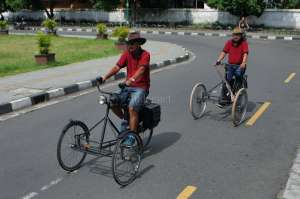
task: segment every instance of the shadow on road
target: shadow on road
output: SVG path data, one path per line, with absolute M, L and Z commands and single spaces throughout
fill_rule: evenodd
M 181 136 L 179 133 L 175 132 L 167 132 L 163 133 L 160 133 L 156 135 L 153 136 L 152 140 L 148 149 L 146 149 L 143 155 L 143 158 L 159 153 L 165 149 L 171 146 L 179 140 Z M 112 169 L 112 162 L 111 157 L 103 157 L 99 157 L 93 158 L 85 163 L 83 166 L 88 168 L 90 172 L 96 174 L 107 177 L 112 179 L 113 178 Z M 138 177 L 139 178 L 146 173 L 155 167 L 154 165 L 150 165 L 140 170 Z
M 216 107 L 212 109 L 214 110 L 210 110 L 205 113 L 203 117 L 206 117 L 213 120 L 218 121 L 225 121 L 223 122 L 231 121 L 232 107 L 233 106 L 229 106 L 224 108 L 220 108 Z M 249 101 L 248 104 L 247 109 L 247 113 L 250 114 L 255 110 L 256 110 L 256 107 L 262 102 L 255 102 Z M 248 118 L 247 116 L 246 119 Z
M 260 105 L 260 102 L 252 102 L 250 101 L 248 102 L 247 113 L 252 113 L 256 108 L 259 103 Z
M 143 157 L 145 158 L 156 154 L 162 152 L 162 151 L 176 143 L 181 137 L 181 134 L 176 132 L 163 132 L 165 133 L 160 133 L 156 135 L 154 135 L 153 134 L 152 140 L 150 144 L 148 149 L 145 150 Z M 153 133 L 155 134 L 155 132 Z

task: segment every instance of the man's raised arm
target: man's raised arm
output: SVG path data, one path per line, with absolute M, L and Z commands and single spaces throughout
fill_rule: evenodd
M 112 76 L 116 74 L 120 71 L 121 68 L 118 66 L 114 66 L 103 78 L 104 81 L 108 79 Z

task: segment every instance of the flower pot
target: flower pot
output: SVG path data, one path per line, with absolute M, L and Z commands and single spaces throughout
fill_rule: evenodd
M 10 32 L 6 29 L 2 30 L 0 30 L 0 35 L 8 35 L 8 32 Z
M 47 54 L 35 55 L 35 59 L 37 64 L 48 64 L 50 62 L 54 62 L 55 60 L 55 55 L 54 53 L 51 53 Z
M 98 33 L 96 39 L 108 39 L 108 34 L 104 33 Z

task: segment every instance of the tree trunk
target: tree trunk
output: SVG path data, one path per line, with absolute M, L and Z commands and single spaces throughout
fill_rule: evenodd
M 49 19 L 53 19 L 54 17 L 54 11 L 53 13 L 54 10 L 50 8 L 50 10 L 49 12 L 47 8 L 45 8 L 44 11 L 45 11 L 48 18 Z
M 51 4 L 50 11 L 50 19 L 53 19 L 54 17 L 54 9 L 52 5 Z
M 44 9 L 48 18 L 49 19 L 53 19 L 54 17 L 54 5 L 55 5 L 54 1 L 51 1 L 49 6 L 49 8 L 50 6 L 49 11 L 45 5 L 44 4 Z

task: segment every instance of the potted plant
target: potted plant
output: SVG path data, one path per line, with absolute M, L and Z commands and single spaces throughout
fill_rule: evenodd
M 8 24 L 6 20 L 0 20 L 0 35 L 7 35 L 8 33 Z
M 107 28 L 107 26 L 103 23 L 98 23 L 96 27 L 97 31 L 97 39 L 108 39 Z
M 57 25 L 56 21 L 51 19 L 46 19 L 48 20 L 44 20 L 42 24 L 43 27 L 47 29 L 44 31 L 48 34 L 51 34 L 56 35 L 56 29 Z
M 38 44 L 39 50 L 40 55 L 35 55 L 35 59 L 38 64 L 47 64 L 50 62 L 54 62 L 55 60 L 55 54 L 53 53 L 49 53 L 50 51 L 51 41 L 51 37 L 42 32 L 38 32 L 37 37 Z
M 120 26 L 120 27 L 115 28 L 112 34 L 112 36 L 117 37 L 118 39 L 116 43 L 115 44 L 118 49 L 123 50 L 126 48 L 126 39 L 129 33 L 130 29 L 127 27 Z

